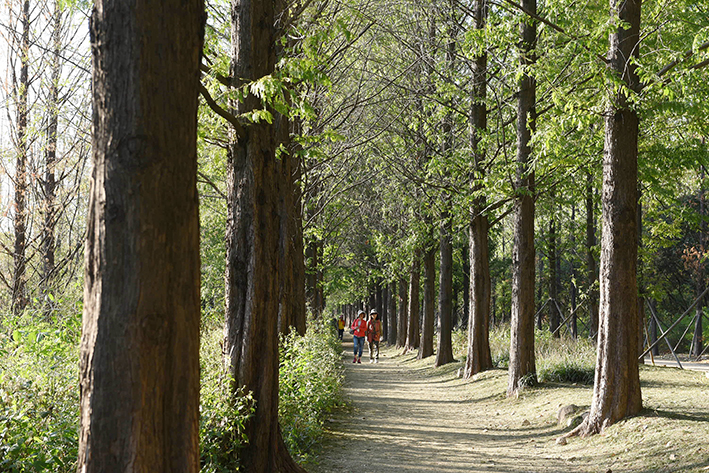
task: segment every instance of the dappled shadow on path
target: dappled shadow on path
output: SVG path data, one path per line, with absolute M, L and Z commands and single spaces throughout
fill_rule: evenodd
M 420 377 L 390 357 L 384 356 L 379 364 L 369 364 L 366 355 L 362 364 L 351 364 L 351 345 L 344 357 L 346 371 L 346 393 L 354 409 L 334 416 L 328 424 L 329 436 L 319 464 L 308 466 L 312 473 L 380 473 L 547 472 L 587 471 L 575 468 L 572 461 L 546 450 L 560 432 L 555 424 L 532 419 L 531 423 L 522 413 L 514 420 L 515 425 L 501 425 L 487 404 L 489 399 L 499 399 L 500 394 L 486 394 L 474 399 L 465 389 L 465 381 L 453 378 Z

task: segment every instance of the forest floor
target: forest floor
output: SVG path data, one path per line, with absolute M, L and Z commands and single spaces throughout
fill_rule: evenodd
M 709 472 L 709 374 L 672 368 L 641 366 L 641 377 L 644 409 L 639 415 L 609 427 L 604 434 L 584 439 L 571 438 L 566 445 L 558 445 L 555 440 L 570 428 L 557 426 L 557 413 L 562 406 L 573 404 L 587 410 L 591 401 L 593 387 L 567 384 L 546 384 L 525 390 L 515 399 L 506 398 L 507 370 L 494 370 L 482 373 L 467 381 L 456 376 L 463 363 L 457 362 L 438 368 L 433 367 L 434 357 L 416 361 L 416 353 L 402 354 L 394 348 L 383 349 L 379 364 L 370 364 L 366 352 L 361 364 L 352 364 L 351 341 L 345 341 L 343 359 L 346 374 L 345 391 L 347 406 L 332 414 L 326 425 L 327 431 L 320 453 L 305 465 L 309 473 L 395 473 L 532 472 Z

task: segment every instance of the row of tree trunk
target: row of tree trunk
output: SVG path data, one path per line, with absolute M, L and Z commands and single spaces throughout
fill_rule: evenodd
M 199 404 L 200 271 L 198 201 L 196 185 L 197 110 L 205 10 L 202 0 L 144 0 L 139 5 L 121 0 L 98 0 L 91 23 L 94 70 L 94 169 L 87 236 L 84 321 L 81 349 L 81 416 L 79 470 L 84 472 L 139 471 L 164 472 L 199 472 L 198 432 Z M 275 120 L 241 124 L 234 118 L 228 157 L 228 194 L 226 308 L 224 358 L 233 396 L 242 386 L 256 401 L 256 412 L 244 425 L 249 441 L 239 453 L 243 472 L 303 472 L 287 451 L 278 426 L 278 335 L 290 327 L 305 332 L 305 279 L 302 238 L 297 159 L 286 153 L 276 158 L 277 146 L 287 143 L 291 124 L 258 98 L 249 94 L 243 102 L 233 103 L 232 118 L 265 105 Z M 242 78 L 260 79 L 274 72 L 277 54 L 276 14 L 280 11 L 274 1 L 237 0 L 232 3 L 232 76 L 235 87 Z

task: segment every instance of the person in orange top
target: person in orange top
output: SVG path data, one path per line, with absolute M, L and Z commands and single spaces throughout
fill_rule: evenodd
M 353 330 L 354 354 L 353 363 L 361 363 L 361 357 L 363 349 L 365 337 L 367 332 L 367 323 L 365 319 L 365 312 L 361 309 L 358 314 L 358 318 L 353 321 L 351 328 Z
M 343 336 L 345 325 L 345 321 L 344 316 L 345 315 L 341 314 L 337 322 L 338 338 L 341 342 L 343 340 Z
M 381 335 L 381 323 L 378 317 L 378 313 L 376 309 L 372 309 L 370 312 L 370 319 L 367 325 L 367 335 L 369 350 L 370 363 L 378 363 L 379 353 L 379 347 Z

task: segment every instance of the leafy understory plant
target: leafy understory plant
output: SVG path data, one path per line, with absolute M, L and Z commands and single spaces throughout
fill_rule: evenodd
M 322 436 L 325 416 L 342 402 L 343 367 L 341 361 L 341 345 L 336 339 L 334 329 L 328 321 L 311 319 L 308 323 L 306 334 L 300 337 L 294 330 L 282 338 L 280 353 L 279 419 L 285 442 L 293 456 L 305 461 Z

